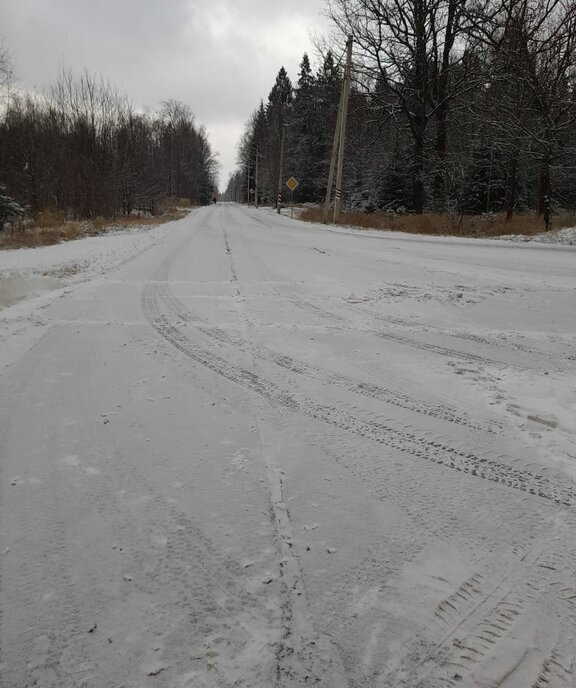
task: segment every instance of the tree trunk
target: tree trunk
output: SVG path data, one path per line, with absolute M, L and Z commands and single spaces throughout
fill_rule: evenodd
M 417 214 L 422 214 L 424 207 L 424 136 L 427 123 L 426 110 L 426 99 L 429 91 L 427 49 L 427 28 L 426 24 L 427 12 L 427 3 L 423 0 L 414 0 L 415 65 L 414 88 L 417 95 L 414 110 L 412 129 L 414 140 L 413 180 L 413 199 L 414 209 Z
M 508 166 L 508 174 L 506 196 L 506 221 L 510 221 L 512 219 L 516 198 L 517 174 L 517 170 L 518 160 L 515 154 L 510 159 Z
M 539 184 L 539 205 L 538 212 L 543 218 L 546 231 L 550 231 L 552 222 L 551 197 L 550 159 L 549 153 L 546 153 L 541 164 Z
M 438 108 L 436 115 L 436 137 L 435 141 L 436 167 L 432 183 L 434 210 L 439 212 L 446 208 L 446 194 L 445 171 L 445 165 L 447 145 L 447 106 L 443 105 Z
M 455 37 L 455 25 L 458 2 L 454 0 L 450 0 L 446 20 L 445 37 L 440 68 L 440 72 L 436 74 L 436 95 L 438 104 L 436 114 L 436 134 L 435 149 L 437 161 L 437 166 L 433 181 L 434 210 L 442 210 L 446 208 L 446 180 L 445 176 L 448 129 L 447 121 L 449 108 L 448 101 L 448 96 L 450 72 L 450 58 L 453 48 Z
M 423 214 L 425 198 L 424 191 L 424 182 L 423 178 L 424 170 L 424 136 L 423 129 L 415 133 L 414 140 L 414 156 L 412 169 L 413 191 L 413 203 L 415 214 Z

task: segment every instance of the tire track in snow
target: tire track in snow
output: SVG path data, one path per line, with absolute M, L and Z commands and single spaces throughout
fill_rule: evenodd
M 28 481 L 17 478 L 12 480 L 12 491 L 1 507 L 10 510 L 14 551 L 4 550 L 0 593 L 6 596 L 2 617 L 2 653 L 5 659 L 0 666 L 0 684 L 9 686 L 41 685 L 47 688 L 58 688 L 91 684 L 97 674 L 97 667 L 86 655 L 86 635 L 79 590 L 71 575 L 74 565 L 70 544 L 71 536 L 63 508 L 67 498 L 56 464 L 47 463 L 42 478 Z M 20 399 L 28 392 L 21 386 L 17 394 L 10 395 L 10 399 Z M 32 445 L 28 451 L 45 453 L 45 448 Z M 4 449 L 9 427 L 5 427 L 3 440 L 0 449 Z M 48 440 L 52 430 L 42 428 Z M 75 656 L 83 657 L 82 663 L 71 660 Z M 9 607 L 13 615 L 9 617 L 4 613 Z M 17 498 L 14 490 L 25 493 Z M 29 378 L 40 377 L 40 370 Z M 1 417 L 10 418 L 5 411 Z
M 520 370 L 530 370 L 535 367 L 527 362 L 523 364 L 513 360 L 503 361 L 494 358 L 441 345 L 417 341 L 402 334 L 368 328 L 361 329 L 364 334 L 381 338 L 403 345 L 426 351 L 444 357 L 501 368 L 510 367 Z M 294 305 L 321 318 L 326 319 L 332 323 L 337 322 L 342 324 L 342 328 L 350 329 L 348 319 L 341 315 L 300 297 L 293 296 L 289 299 Z M 495 346 L 501 346 L 501 342 L 495 342 L 474 334 L 447 332 L 438 327 L 416 325 L 423 333 L 434 332 L 443 336 Z M 388 326 L 392 324 L 405 328 L 410 325 L 400 318 L 386 316 L 367 308 L 349 303 L 345 303 L 341 305 L 357 314 L 368 315 L 373 319 L 384 321 Z M 546 356 L 546 352 L 538 352 L 519 344 L 506 341 L 505 344 L 514 351 L 525 353 L 530 356 Z M 250 256 L 256 255 L 253 246 L 250 251 Z M 276 275 L 281 275 L 288 281 L 287 277 L 278 271 Z M 245 242 L 249 241 L 244 236 L 240 238 Z M 249 214 L 250 219 L 255 219 Z M 359 329 L 355 326 L 354 331 Z
M 328 385 L 336 386 L 364 397 L 376 400 L 423 415 L 491 434 L 501 434 L 505 431 L 496 421 L 486 424 L 476 422 L 449 406 L 429 403 L 422 399 L 412 397 L 400 391 L 350 377 L 294 358 L 286 354 L 277 352 L 263 345 L 250 343 L 250 350 L 257 359 L 269 361 L 284 369 Z M 212 326 L 206 321 L 192 314 L 171 292 L 168 285 L 163 285 L 162 290 L 165 300 L 165 305 L 176 321 L 180 321 L 194 325 L 197 330 L 208 337 L 242 351 L 247 349 L 250 342 L 216 326 Z
M 482 459 L 478 459 L 478 463 L 474 466 L 467 462 L 467 465 L 456 465 L 453 459 L 454 457 L 452 448 L 448 447 L 448 454 L 452 454 L 449 461 L 443 461 L 438 457 L 430 457 L 438 463 L 452 467 L 474 475 L 476 473 L 479 477 L 483 477 L 524 491 L 530 494 L 538 494 L 541 496 L 546 496 L 544 492 L 532 482 L 531 486 L 520 479 L 520 482 L 511 480 L 510 475 L 506 476 L 498 475 L 501 464 L 486 461 Z M 158 284 L 158 287 L 163 290 L 164 301 L 163 306 L 167 308 L 174 317 L 186 320 L 187 316 L 182 311 L 185 307 L 180 307 L 176 301 L 176 304 L 166 284 Z M 220 333 L 217 328 L 210 328 L 204 332 L 210 336 L 216 336 L 217 338 Z M 545 483 L 552 484 L 551 482 L 541 476 L 528 471 L 528 476 L 535 476 L 537 481 L 544 480 Z M 305 404 L 301 403 L 299 398 L 293 399 L 291 404 L 293 408 L 298 405 L 305 409 Z M 441 449 L 443 445 L 423 440 L 426 445 Z M 366 413 L 362 410 L 353 410 L 353 416 Z M 229 339 L 229 335 L 225 332 L 222 340 L 226 343 Z M 378 426 L 378 422 L 375 422 L 369 418 L 368 421 L 371 426 Z M 370 439 L 374 439 L 374 434 L 370 432 L 364 434 Z M 310 416 L 318 415 L 317 410 L 308 411 Z M 403 450 L 402 445 L 398 443 L 391 445 Z M 547 495 L 556 501 L 561 501 L 557 496 Z M 351 429 L 348 424 L 342 426 L 342 423 L 335 423 L 347 429 Z M 200 320 L 191 315 L 192 322 L 196 323 Z M 237 344 L 243 348 L 245 344 L 243 340 Z M 326 413 L 319 413 L 320 417 L 326 419 Z M 521 476 L 527 472 L 519 469 Z M 472 454 L 467 456 L 474 463 Z M 418 455 L 417 447 L 412 453 Z M 358 433 L 358 428 L 356 428 L 356 434 L 362 434 L 362 432 Z M 564 501 L 565 506 L 570 502 Z M 382 441 L 381 436 L 377 440 Z M 413 435 L 410 439 L 414 440 Z M 514 469 L 511 470 L 514 475 Z M 460 455 L 464 454 L 460 451 Z
M 491 366 L 500 367 L 515 368 L 521 370 L 533 369 L 533 366 L 524 365 L 517 363 L 500 361 L 477 354 L 454 349 L 435 344 L 416 341 L 405 336 L 388 332 L 378 331 L 374 331 L 371 333 L 380 338 L 417 349 L 427 351 L 444 357 L 461 359 L 468 362 L 478 363 Z
M 295 549 L 295 541 L 289 513 L 284 496 L 282 474 L 274 458 L 273 441 L 265 442 L 266 431 L 262 420 L 264 413 L 262 409 L 255 409 L 255 415 L 261 447 L 264 453 L 272 516 L 272 521 L 276 534 L 278 552 L 280 556 L 279 570 L 283 600 L 281 605 L 283 626 L 282 636 L 276 651 L 276 678 L 280 686 L 298 686 L 311 683 L 328 688 L 343 688 L 348 685 L 338 652 L 328 637 L 318 633 L 313 626 L 299 561 Z M 224 224 L 222 230 L 227 251 L 237 297 L 243 301 L 235 265 Z M 249 338 L 251 324 L 242 308 L 245 329 Z M 253 356 L 253 361 L 255 368 L 258 360 Z
M 263 396 L 274 405 L 278 403 L 278 399 L 276 398 L 274 392 L 278 390 L 268 388 L 263 390 L 255 390 L 253 384 L 258 382 L 258 378 L 248 378 L 249 382 L 248 386 L 258 393 Z M 502 598 L 505 600 L 499 608 L 497 603 L 493 610 L 486 613 L 478 623 L 480 623 L 486 619 L 491 620 L 493 615 L 496 620 L 496 624 L 500 620 L 498 614 L 502 613 L 506 614 L 506 606 L 501 606 L 510 601 L 508 598 Z M 162 303 L 161 314 L 165 319 L 168 322 L 168 326 L 172 326 L 175 324 L 166 318 L 166 313 L 173 316 L 174 314 L 169 312 L 166 302 Z M 302 411 L 302 407 L 303 403 L 309 401 L 309 400 L 297 398 L 295 407 L 293 405 L 289 405 L 292 409 L 296 408 L 298 410 Z M 345 409 L 349 414 L 355 416 L 358 410 L 350 409 Z M 308 415 L 313 418 L 318 418 L 313 414 L 309 413 L 307 409 L 303 409 L 307 416 Z M 373 441 L 372 436 L 371 438 L 371 433 L 366 433 L 366 439 Z M 179 333 L 183 334 L 185 339 L 191 336 L 189 332 Z M 264 383 L 265 387 L 268 385 L 272 384 L 265 380 L 264 381 L 260 380 Z M 349 428 L 344 427 L 342 428 L 345 432 L 349 432 Z M 406 554 L 406 547 L 403 548 L 405 549 L 401 549 L 404 555 Z M 505 631 L 501 637 L 505 637 L 507 632 L 505 627 Z M 188 343 L 191 344 L 195 344 L 189 340 Z M 241 382 L 241 384 L 245 385 L 245 382 Z M 165 293 L 164 296 L 170 296 Z M 268 392 L 268 396 L 266 396 L 266 392 Z M 236 368 L 240 368 L 238 365 Z M 227 379 L 231 379 L 229 376 Z M 238 379 L 234 380 L 238 382 Z M 288 408 L 285 405 L 284 408 Z M 338 428 L 338 425 L 334 426 Z M 471 655 L 474 655 L 473 651 Z M 325 406 L 324 404 L 320 406 Z M 395 685 L 394 683 L 390 685 Z M 282 390 L 279 391 L 282 393 Z M 569 595 L 569 591 L 567 594 Z
M 451 447 L 441 442 L 436 442 L 419 437 L 414 432 L 397 430 L 382 422 L 359 418 L 354 414 L 333 406 L 317 403 L 303 396 L 294 396 L 258 374 L 224 359 L 195 342 L 165 314 L 165 302 L 170 297 L 158 291 L 158 284 L 150 283 L 144 289 L 142 300 L 142 309 L 148 321 L 161 336 L 187 356 L 231 382 L 237 383 L 254 392 L 274 405 L 309 417 L 414 456 L 473 476 L 552 501 L 561 506 L 576 506 L 576 490 L 570 486 L 554 482 L 529 470 L 513 467 Z
M 501 578 L 501 556 L 514 554 L 513 570 L 523 572 L 523 562 L 535 541 L 542 542 L 548 538 L 550 516 L 557 513 L 552 504 L 543 510 L 538 504 L 527 504 L 527 509 L 510 508 L 509 498 L 503 490 L 489 494 L 488 515 L 482 488 L 468 489 L 466 499 L 469 518 L 455 520 L 454 515 L 461 506 L 461 497 L 446 492 L 446 480 L 436 471 L 427 471 L 421 476 L 421 469 L 411 473 L 396 466 L 392 469 L 372 458 L 370 449 L 357 442 L 347 442 L 337 435 L 328 443 L 325 433 L 320 432 L 311 441 L 309 431 L 300 422 L 298 429 L 307 442 L 334 456 L 335 461 L 364 482 L 373 496 L 387 503 L 396 503 L 402 512 L 410 516 L 413 526 L 386 534 L 383 544 L 376 541 L 369 545 L 369 555 L 340 573 L 329 589 L 340 592 L 327 598 L 325 609 L 316 611 L 317 618 L 322 618 L 324 631 L 348 648 L 350 638 L 356 638 L 360 649 L 370 642 L 370 629 L 378 626 L 377 617 L 372 618 L 369 610 L 362 614 L 348 612 L 350 596 L 359 585 L 365 590 L 381 590 L 382 586 L 394 588 L 394 581 L 401 579 L 403 570 L 436 538 L 450 546 L 474 553 L 486 552 L 487 560 L 482 568 L 482 587 L 470 604 L 474 608 L 483 602 Z M 421 660 L 422 637 L 406 638 L 407 657 L 402 659 L 403 669 L 381 684 L 394 688 L 399 685 L 416 685 L 405 679 L 405 673 Z M 357 655 L 349 649 L 344 658 L 346 670 L 361 686 L 366 675 L 366 667 L 361 653 Z M 459 626 L 464 615 L 452 609 L 453 614 L 442 626 L 441 635 L 445 636 L 452 626 Z M 496 532 L 501 546 L 495 552 L 490 545 Z M 509 583 L 503 594 L 515 586 L 516 578 L 509 575 Z M 563 589 L 563 597 L 571 594 L 569 589 Z M 395 654 L 393 664 L 399 660 Z M 387 644 L 381 649 L 386 652 Z
M 430 403 L 423 399 L 412 397 L 400 391 L 363 381 L 310 364 L 270 349 L 260 344 L 251 347 L 254 355 L 268 360 L 285 369 L 329 385 L 334 385 L 363 396 L 377 400 L 424 415 L 492 434 L 502 434 L 504 430 L 501 424 L 496 420 L 484 423 L 473 420 L 447 405 Z M 166 306 L 175 318 L 195 325 L 203 334 L 245 351 L 247 342 L 218 327 L 211 326 L 205 321 L 193 315 L 170 291 L 169 286 L 165 285 Z M 261 260 L 251 243 L 240 233 L 238 236 L 251 260 L 257 264 L 260 271 L 274 282 L 280 277 L 289 282 L 287 277 L 278 273 L 273 273 Z M 333 319 L 336 314 L 329 313 L 302 299 L 292 297 L 289 299 L 299 307 L 315 314 L 326 314 Z M 230 253 L 229 239 L 226 237 L 227 252 Z
M 495 340 L 488 337 L 467 332 L 457 331 L 422 323 L 407 320 L 399 317 L 389 316 L 362 305 L 358 305 L 347 302 L 344 307 L 364 316 L 369 316 L 371 320 L 377 320 L 386 323 L 386 325 L 395 325 L 405 329 L 417 329 L 425 334 L 432 333 L 442 336 L 492 347 L 502 347 L 534 356 L 539 354 L 544 356 L 544 352 L 537 352 L 525 345 L 502 338 L 504 333 Z
M 74 462 L 65 468 L 67 481 L 81 490 L 82 499 L 71 500 L 61 481 L 63 474 L 53 470 L 53 484 L 41 486 L 39 503 L 21 502 L 15 512 L 24 515 L 13 529 L 19 542 L 39 542 L 32 559 L 40 566 L 29 566 L 28 548 L 19 570 L 5 568 L 5 588 L 23 610 L 19 636 L 4 623 L 3 636 L 20 648 L 0 670 L 7 686 L 40 685 L 50 688 L 105 687 L 149 680 L 135 675 L 141 669 L 141 655 L 162 639 L 171 660 L 161 676 L 175 686 L 178 666 L 198 669 L 194 685 L 205 687 L 269 685 L 272 673 L 273 644 L 279 632 L 278 614 L 269 610 L 259 595 L 250 592 L 245 569 L 220 552 L 192 519 L 152 488 L 136 455 L 123 453 L 113 446 L 109 452 L 103 450 L 98 465 L 102 470 L 81 481 L 82 469 Z M 130 582 L 112 581 L 110 597 L 117 597 L 119 609 L 137 610 L 141 615 L 136 628 L 130 628 L 126 619 L 127 636 L 119 644 L 101 646 L 99 633 L 87 635 L 90 621 L 117 613 L 108 599 L 105 606 L 102 597 L 109 597 L 98 571 L 84 571 L 79 580 L 73 580 L 75 521 L 85 518 L 93 507 L 92 515 L 100 516 L 117 541 L 130 548 Z M 71 390 L 75 396 L 66 402 L 76 418 L 98 418 L 85 389 Z M 106 448 L 110 425 L 97 432 L 89 423 L 77 437 L 92 447 Z M 152 549 L 145 523 L 154 523 L 165 541 L 165 546 Z M 248 654 L 247 675 L 239 671 L 237 660 L 243 663 Z M 65 435 L 50 442 L 55 447 L 67 444 Z M 54 595 L 52 601 L 41 599 L 44 592 Z M 138 633 L 143 643 L 129 644 Z M 15 493 L 27 487 L 7 488 Z M 121 595 L 113 589 L 122 585 Z M 122 441 L 127 428 L 121 428 Z M 130 507 L 131 502 L 145 507 Z M 44 370 L 47 361 L 40 359 Z M 207 654 L 207 643 L 213 656 Z
M 491 593 L 487 593 L 477 584 L 482 581 L 486 589 L 495 587 L 489 582 L 490 576 L 481 579 L 482 574 L 476 574 L 466 581 L 439 606 L 444 613 L 444 624 L 449 627 L 453 625 L 459 627 L 466 622 L 470 631 L 464 640 L 465 646 L 458 641 L 458 653 L 462 654 L 462 662 L 473 668 L 460 667 L 461 675 L 457 675 L 453 682 L 442 682 L 442 686 L 452 686 L 461 685 L 462 677 L 470 675 L 472 671 L 494 648 L 501 653 L 507 650 L 498 650 L 500 641 L 505 639 L 519 615 L 523 620 L 525 613 L 536 605 L 542 595 L 546 595 L 548 606 L 559 604 L 562 608 L 555 618 L 570 617 L 562 623 L 568 634 L 574 635 L 575 623 L 573 611 L 566 612 L 565 608 L 569 608 L 575 604 L 576 592 L 573 587 L 560 584 L 555 574 L 541 576 L 541 570 L 552 572 L 559 570 L 559 562 L 567 563 L 574 560 L 573 553 L 565 547 L 558 548 L 553 546 L 534 562 L 524 565 L 524 555 L 517 560 L 517 576 L 510 579 L 498 596 L 490 603 Z M 558 648 L 554 648 L 548 657 L 543 658 L 542 669 L 531 688 L 546 688 L 550 685 L 569 686 L 568 677 L 573 676 L 573 656 L 566 662 L 566 651 L 563 656 Z M 518 578 L 525 581 L 522 590 L 510 592 L 511 588 L 515 588 Z M 361 460 L 360 467 L 366 474 L 367 482 L 371 481 L 365 462 Z M 516 523 L 516 531 L 523 533 L 523 523 Z M 531 526 L 524 524 L 529 534 L 535 532 Z M 414 685 L 408 681 L 402 675 L 402 684 Z M 364 567 L 360 566 L 361 571 L 366 579 Z M 396 681 L 386 685 L 397 686 Z M 429 685 L 426 679 L 421 685 Z M 347 459 L 350 452 L 344 451 Z M 525 539 L 530 540 L 528 533 Z
M 489 559 L 482 570 L 483 587 L 471 602 L 473 608 L 488 596 L 484 591 L 495 587 L 494 578 L 501 579 L 501 555 L 514 554 L 515 570 L 522 571 L 522 562 L 536 539 L 541 542 L 548 538 L 550 516 L 557 513 L 552 504 L 545 509 L 527 499 L 525 509 L 518 502 L 513 509 L 504 491 L 490 492 L 488 507 L 482 488 L 468 489 L 466 495 L 468 518 L 455 520 L 454 515 L 461 506 L 461 495 L 446 492 L 446 479 L 441 473 L 429 470 L 422 474 L 420 469 L 412 472 L 396 465 L 392 467 L 383 464 L 366 446 L 334 436 L 327 440 L 326 433 L 319 432 L 312 440 L 306 427 L 299 423 L 299 431 L 309 443 L 334 456 L 335 461 L 365 482 L 373 496 L 387 503 L 395 503 L 412 520 L 412 527 L 400 530 L 398 536 L 386 534 L 384 551 L 378 554 L 378 543 L 372 543 L 368 557 L 340 574 L 331 589 L 341 591 L 337 598 L 331 595 L 324 611 L 326 632 L 347 646 L 347 638 L 356 637 L 369 641 L 365 635 L 370 619 L 368 611 L 366 617 L 346 614 L 350 595 L 360 580 L 365 588 L 379 589 L 402 575 L 402 570 L 414 560 L 426 545 L 436 538 L 450 546 L 475 553 L 486 551 Z M 348 653 L 345 666 L 351 676 L 358 676 L 359 685 L 366 669 L 353 653 Z M 402 684 L 404 673 L 381 685 L 395 687 Z M 494 552 L 490 544 L 496 532 L 501 547 Z M 452 609 L 454 626 L 461 622 L 460 613 Z M 409 656 L 410 663 L 404 664 L 407 670 L 417 661 L 417 657 Z M 443 635 L 451 625 L 451 619 L 446 617 Z M 508 589 L 515 586 L 515 579 L 511 576 Z M 416 649 L 421 641 L 417 636 L 413 641 Z M 570 591 L 565 589 L 563 595 L 570 595 Z M 404 685 L 416 685 L 409 681 Z
M 412 406 L 417 405 L 421 408 L 423 406 L 432 412 L 424 411 L 425 414 L 462 424 L 472 428 L 495 434 L 504 434 L 505 430 L 501 423 L 495 419 L 483 422 L 473 421 L 457 411 L 445 405 L 435 404 L 427 404 L 424 400 L 409 398 Z M 358 331 L 358 327 L 351 327 L 348 318 L 322 307 L 318 306 L 303 298 L 293 294 L 288 296 L 288 301 L 298 308 L 314 315 L 319 318 L 328 320 L 332 326 L 337 323 L 336 330 Z M 294 291 L 300 287 L 283 273 L 279 271 L 272 271 L 269 267 L 260 257 L 254 245 L 243 233 L 238 233 L 238 237 L 250 258 L 258 267 L 260 271 L 270 282 L 275 283 L 280 280 L 290 285 Z M 380 336 L 383 331 L 365 327 L 362 331 L 365 335 Z M 443 354 L 450 357 L 454 353 L 460 358 L 467 354 L 449 349 L 444 349 Z M 392 318 L 384 318 L 380 317 L 376 319 L 384 319 L 388 322 L 405 325 L 404 321 Z M 398 399 L 396 390 L 382 390 Z M 498 366 L 503 364 L 486 358 L 485 362 Z M 357 309 L 349 303 L 344 306 L 358 313 Z M 283 292 L 277 288 L 274 288 L 276 295 L 283 296 Z M 358 381 L 354 381 L 357 387 L 364 384 Z M 369 396 L 369 392 L 365 389 L 364 396 Z M 388 403 L 393 403 L 386 399 L 382 399 Z M 446 416 L 451 416 L 453 420 L 449 420 Z M 400 394 L 406 399 L 406 395 Z M 417 410 L 413 408 L 409 410 Z
M 154 635 L 156 647 L 165 643 L 163 657 L 167 663 L 166 674 L 173 677 L 174 668 L 192 666 L 197 673 L 198 685 L 204 685 L 202 676 L 211 671 L 218 673 L 209 684 L 223 688 L 241 678 L 235 660 L 243 654 L 260 658 L 259 672 L 265 672 L 266 664 L 261 632 L 266 635 L 272 645 L 277 630 L 259 598 L 247 589 L 246 569 L 221 552 L 193 519 L 178 506 L 159 494 L 139 469 L 108 439 L 106 431 L 98 434 L 98 446 L 107 449 L 100 464 L 102 471 L 89 496 L 104 519 L 109 521 L 118 543 L 122 543 L 131 555 L 130 586 L 144 605 L 148 627 Z M 118 495 L 126 495 L 128 502 L 145 504 L 146 521 L 153 524 L 154 532 L 142 527 L 136 513 L 130 508 L 118 509 Z M 125 670 L 127 682 L 133 674 L 133 667 L 114 667 L 114 676 Z M 246 673 L 242 678 L 249 682 L 250 666 L 243 666 Z M 150 654 L 150 648 L 139 647 L 138 652 Z M 217 651 L 217 655 L 211 660 L 209 653 Z
M 438 604 L 434 612 L 435 616 L 445 625 L 453 625 L 455 618 L 460 619 L 478 606 L 481 601 L 486 598 L 486 593 L 483 588 L 483 582 L 484 576 L 480 573 L 476 573 L 465 581 L 452 593 Z
M 407 322 L 401 318 L 384 315 L 368 308 L 350 303 L 339 304 L 356 314 L 369 315 L 372 320 L 379 320 L 385 322 L 388 326 L 392 324 L 403 328 L 416 327 L 425 334 L 431 332 L 446 337 L 477 343 L 494 347 L 503 347 L 516 352 L 524 353 L 531 357 L 539 356 L 548 357 L 547 352 L 535 350 L 518 342 L 513 342 L 507 339 L 503 341 L 496 341 L 471 333 L 449 331 L 433 326 Z M 362 330 L 365 334 L 376 336 L 405 345 L 428 351 L 441 356 L 498 367 L 506 366 L 522 370 L 530 370 L 534 368 L 530 363 L 521 364 L 516 361 L 501 361 L 497 359 L 436 344 L 430 344 L 420 341 L 416 341 L 400 334 L 385 332 L 371 328 L 366 328 Z M 296 306 L 330 322 L 338 322 L 348 329 L 348 319 L 339 314 L 317 305 L 299 297 L 291 297 L 290 301 Z M 249 218 L 259 223 L 264 224 L 262 220 L 247 213 Z M 256 254 L 251 243 L 251 248 L 249 253 L 253 260 Z M 566 354 L 561 357 L 569 360 L 573 359 L 572 355 Z M 242 235 L 241 240 L 245 243 L 250 241 Z M 285 281 L 290 281 L 284 274 Z M 283 274 L 277 271 L 276 276 Z M 547 360 L 548 368 L 551 363 Z
M 531 623 L 525 616 L 537 614 L 542 626 L 559 635 L 548 655 L 543 650 L 541 671 L 535 673 L 531 688 L 544 688 L 550 685 L 566 688 L 573 685 L 575 676 L 576 603 L 567 604 L 566 596 L 575 592 L 563 582 L 574 577 L 573 565 L 576 541 L 573 534 L 576 523 L 573 514 L 565 514 L 566 537 L 559 543 L 560 538 L 540 537 L 522 559 L 517 560 L 503 578 L 490 590 L 483 574 L 475 574 L 437 606 L 435 614 L 445 628 L 443 640 L 416 666 L 408 667 L 404 677 L 412 686 L 452 688 L 477 685 L 478 671 L 482 671 L 482 667 L 507 656 L 507 646 L 502 644 L 514 629 L 516 642 L 526 642 L 526 652 L 520 661 L 507 672 L 508 677 L 518 670 L 530 651 L 535 650 L 530 632 Z M 422 669 L 431 663 L 435 669 Z M 571 638 L 567 646 L 565 638 Z
M 550 365 L 549 352 L 542 350 L 538 350 L 517 341 L 512 341 L 505 331 L 499 332 L 495 338 L 435 326 L 407 320 L 402 318 L 383 314 L 368 307 L 347 302 L 344 307 L 360 315 L 369 316 L 371 320 L 377 320 L 383 322 L 388 326 L 392 325 L 397 326 L 405 330 L 417 330 L 425 335 L 430 333 L 444 337 L 502 349 L 525 354 L 532 360 L 536 357 L 543 357 L 546 361 L 548 366 Z M 549 334 L 549 340 L 552 344 L 557 341 L 567 347 L 566 341 Z M 573 357 L 566 353 L 558 353 L 557 357 L 569 360 Z M 526 368 L 531 367 L 526 364 Z
M 99 464 L 101 471 L 87 495 L 113 530 L 116 541 L 125 547 L 130 578 L 129 588 L 134 591 L 140 612 L 146 619 L 146 626 L 154 642 L 156 650 L 161 649 L 163 653 L 154 655 L 148 643 L 140 644 L 134 654 L 146 654 L 148 659 L 161 656 L 167 665 L 163 673 L 173 683 L 179 681 L 177 670 L 188 666 L 187 681 L 194 674 L 194 686 L 226 688 L 231 685 L 266 685 L 273 673 L 274 646 L 279 634 L 278 614 L 269 612 L 264 599 L 252 590 L 253 574 L 218 548 L 196 520 L 188 515 L 185 510 L 158 492 L 145 474 L 147 463 L 141 463 L 125 453 L 114 441 L 106 424 L 95 436 L 91 445 L 101 447 L 102 455 Z M 107 677 L 124 675 L 126 683 L 133 678 L 134 664 L 141 665 L 142 657 L 129 656 L 130 662 L 122 661 Z M 86 416 L 97 416 L 95 409 L 86 409 Z M 124 446 L 125 430 L 121 430 L 121 446 Z

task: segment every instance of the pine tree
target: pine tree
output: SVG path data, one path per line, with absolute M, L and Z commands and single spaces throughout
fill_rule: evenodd
M 277 186 L 280 173 L 280 165 L 282 138 L 285 134 L 284 129 L 289 123 L 293 100 L 293 90 L 291 82 L 284 67 L 280 68 L 275 83 L 270 92 L 266 108 L 267 134 L 266 145 L 267 149 L 266 164 L 267 176 L 265 180 L 267 190 L 270 197 L 275 199 Z
M 288 163 L 291 175 L 295 176 L 299 182 L 299 186 L 296 191 L 298 200 L 302 202 L 316 201 L 316 163 L 318 151 L 318 128 L 316 124 L 318 114 L 315 99 L 316 81 L 313 75 L 308 56 L 305 52 L 301 62 L 297 88 L 295 93 L 292 116 L 293 121 L 288 138 L 289 148 Z

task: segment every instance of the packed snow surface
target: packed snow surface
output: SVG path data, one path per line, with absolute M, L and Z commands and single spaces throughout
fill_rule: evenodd
M 569 687 L 576 683 L 576 248 L 527 242 L 440 239 L 325 228 L 230 204 L 218 204 L 163 227 L 33 250 L 0 252 L 0 462 L 1 642 L 0 685 L 8 687 L 292 688 L 313 685 L 323 688 Z

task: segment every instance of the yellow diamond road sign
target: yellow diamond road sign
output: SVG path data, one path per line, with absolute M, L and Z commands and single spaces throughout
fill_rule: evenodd
M 291 177 L 287 180 L 286 184 L 288 188 L 292 191 L 294 191 L 299 184 L 299 182 L 293 177 Z

